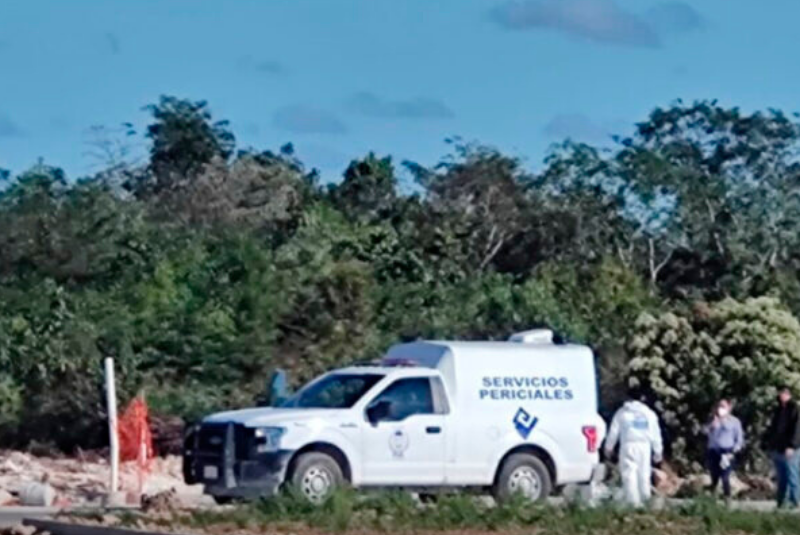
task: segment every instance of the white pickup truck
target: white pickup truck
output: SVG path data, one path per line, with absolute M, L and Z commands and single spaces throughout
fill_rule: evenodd
M 353 366 L 329 372 L 309 383 L 280 407 L 238 410 L 209 415 L 187 435 L 183 471 L 188 483 L 203 483 L 206 492 L 220 501 L 272 495 L 285 485 L 295 485 L 310 501 L 319 502 L 338 486 L 411 488 L 426 492 L 446 488 L 490 490 L 499 500 L 519 492 L 531 500 L 544 499 L 556 486 L 590 481 L 598 464 L 598 449 L 607 428 L 597 412 L 597 391 L 594 356 L 587 346 L 553 344 L 551 331 L 537 330 L 513 335 L 508 342 L 470 342 L 428 341 L 396 345 L 374 366 Z

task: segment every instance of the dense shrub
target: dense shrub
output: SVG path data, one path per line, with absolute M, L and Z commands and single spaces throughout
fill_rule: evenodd
M 630 382 L 645 387 L 654 406 L 660 413 L 672 439 L 673 454 L 679 459 L 699 461 L 705 444 L 701 428 L 707 422 L 715 402 L 724 396 L 734 401 L 736 414 L 742 419 L 748 434 L 748 453 L 755 454 L 775 401 L 778 388 L 783 382 L 800 389 L 800 323 L 775 298 L 753 298 L 740 302 L 730 299 L 711 305 L 700 303 L 686 314 L 666 313 L 656 316 L 644 314 L 637 320 L 635 331 L 630 343 Z

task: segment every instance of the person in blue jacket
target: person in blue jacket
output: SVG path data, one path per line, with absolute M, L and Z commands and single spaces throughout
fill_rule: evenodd
M 711 420 L 706 427 L 706 432 L 708 436 L 707 449 L 707 463 L 711 478 L 711 491 L 715 492 L 721 480 L 725 498 L 731 498 L 731 489 L 730 478 L 734 468 L 734 458 L 743 449 L 745 442 L 743 429 L 740 420 L 731 413 L 732 406 L 729 400 L 723 399 L 717 403 Z

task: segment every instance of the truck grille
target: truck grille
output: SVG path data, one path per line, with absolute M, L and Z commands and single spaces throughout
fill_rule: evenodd
M 225 446 L 227 424 L 203 424 L 198 431 L 197 444 L 197 451 L 204 454 L 218 454 L 221 456 L 224 450 Z
M 233 435 L 234 455 L 236 460 L 244 460 L 249 458 L 250 454 L 250 447 L 252 443 L 253 430 L 245 427 L 240 424 L 213 424 L 209 423 L 201 426 L 198 432 L 197 443 L 197 452 L 202 455 L 212 457 L 216 456 L 223 457 L 225 452 L 227 428 L 231 425 L 233 426 Z

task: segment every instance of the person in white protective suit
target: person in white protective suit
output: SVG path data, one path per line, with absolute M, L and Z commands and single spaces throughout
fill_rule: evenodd
M 616 446 L 619 441 L 619 465 L 625 502 L 637 508 L 647 502 L 651 496 L 651 486 L 652 464 L 661 462 L 663 451 L 661 432 L 657 415 L 646 405 L 637 399 L 636 393 L 632 391 L 629 396 L 630 400 L 623 404 L 613 417 L 605 443 L 605 451 L 607 459 L 611 457 Z

